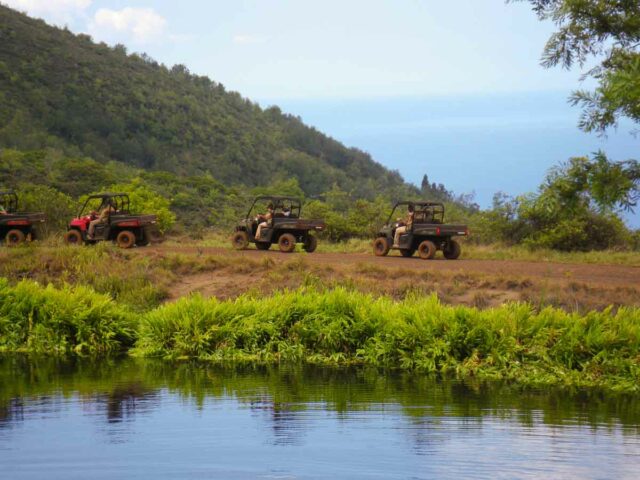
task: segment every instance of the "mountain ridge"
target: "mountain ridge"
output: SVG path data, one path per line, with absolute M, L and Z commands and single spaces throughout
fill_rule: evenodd
M 264 108 L 206 77 L 194 75 L 183 65 L 163 66 L 145 54 L 128 54 L 125 47 L 93 42 L 89 36 L 52 26 L 0 4 L 0 147 L 28 150 L 54 148 L 72 155 L 92 157 L 102 163 L 114 160 L 139 168 L 166 171 L 182 175 L 210 174 L 226 184 L 241 184 L 252 187 L 294 177 L 306 194 L 315 195 L 328 191 L 335 185 L 357 197 L 372 198 L 381 193 L 399 195 L 417 193 L 418 188 L 405 182 L 398 172 L 387 169 L 361 150 L 346 147 L 336 140 L 303 123 L 299 117 L 285 114 L 277 107 Z

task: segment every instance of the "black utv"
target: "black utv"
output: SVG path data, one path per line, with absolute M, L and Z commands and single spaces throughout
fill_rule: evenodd
M 469 235 L 467 225 L 457 224 L 444 224 L 444 204 L 435 202 L 419 202 L 403 201 L 395 204 L 393 209 L 386 223 L 379 231 L 374 241 L 374 255 L 379 256 L 386 256 L 391 249 L 399 250 L 403 257 L 412 257 L 417 250 L 421 259 L 432 259 L 438 250 L 442 251 L 445 258 L 452 260 L 459 258 L 461 251 L 460 244 L 452 237 Z M 403 208 L 408 214 L 412 212 L 413 219 L 410 225 L 400 220 L 392 221 Z M 395 230 L 401 227 L 405 227 L 405 232 L 399 235 L 398 244 L 394 245 Z
M 309 253 L 315 251 L 317 244 L 317 237 L 311 233 L 321 231 L 326 227 L 323 220 L 307 220 L 301 218 L 301 200 L 295 197 L 283 196 L 259 196 L 254 199 L 246 215 L 237 225 L 231 240 L 233 248 L 240 250 L 246 248 L 249 243 L 254 243 L 258 250 L 268 250 L 272 244 L 278 244 L 280 251 L 287 253 L 293 252 L 297 243 L 301 243 L 305 251 Z M 257 235 L 260 224 L 260 236 Z
M 16 246 L 28 240 L 34 240 L 37 235 L 37 227 L 46 221 L 44 213 L 32 213 L 19 211 L 18 206 L 18 196 L 12 189 L 5 191 L 0 191 L 0 240 L 5 242 L 9 246 Z

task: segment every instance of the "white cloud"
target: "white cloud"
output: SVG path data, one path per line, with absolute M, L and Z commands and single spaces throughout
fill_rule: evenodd
M 138 43 L 152 43 L 162 40 L 165 34 L 167 23 L 166 19 L 159 14 L 152 8 L 143 8 L 127 7 L 120 10 L 115 10 L 104 8 L 99 9 L 95 14 L 88 27 L 90 34 L 99 39 L 110 41 L 125 41 L 130 39 Z
M 85 10 L 92 4 L 92 0 L 1 0 L 6 5 L 20 11 L 25 12 L 32 16 L 39 17 L 51 22 L 59 24 L 71 22 L 77 17 L 83 15 Z
M 260 36 L 244 34 L 238 34 L 233 37 L 233 43 L 241 45 L 258 44 L 266 43 L 268 41 L 268 37 L 264 37 Z

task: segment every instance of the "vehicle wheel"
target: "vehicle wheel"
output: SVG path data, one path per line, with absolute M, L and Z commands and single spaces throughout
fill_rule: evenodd
M 26 237 L 24 233 L 20 230 L 16 229 L 12 229 L 7 232 L 5 239 L 7 245 L 11 247 L 17 246 L 25 241 Z
M 270 249 L 271 245 L 271 243 L 267 242 L 256 242 L 255 244 L 257 249 L 265 251 Z
M 305 241 L 303 246 L 304 250 L 308 253 L 312 253 L 316 250 L 318 243 L 317 237 L 316 237 L 312 235 L 308 235 Z
M 437 249 L 435 244 L 431 240 L 426 240 L 421 242 L 418 248 L 419 257 L 426 260 L 432 259 L 435 255 Z
M 385 256 L 388 254 L 390 247 L 388 242 L 385 237 L 379 237 L 374 240 L 373 246 L 374 254 L 377 256 Z
M 403 257 L 411 257 L 414 255 L 415 251 L 415 249 L 400 249 L 400 252 Z
M 116 238 L 116 242 L 118 247 L 126 249 L 134 246 L 136 239 L 135 234 L 130 231 L 124 230 L 119 233 Z
M 69 245 L 80 245 L 83 241 L 81 233 L 77 230 L 68 230 L 64 235 L 64 242 Z
M 233 248 L 237 250 L 242 250 L 247 248 L 249 242 L 249 238 L 247 232 L 243 231 L 238 231 L 232 236 L 231 240 Z
M 454 260 L 458 259 L 461 253 L 461 247 L 458 242 L 454 240 L 450 240 L 446 245 L 443 251 L 444 257 L 449 260 Z
M 288 233 L 284 233 L 279 237 L 278 244 L 281 252 L 286 253 L 290 253 L 294 251 L 296 243 L 296 239 L 292 234 Z

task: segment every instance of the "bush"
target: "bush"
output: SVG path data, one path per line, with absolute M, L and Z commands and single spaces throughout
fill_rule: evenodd
M 141 213 L 154 214 L 158 217 L 158 227 L 163 233 L 172 227 L 175 222 L 176 218 L 175 214 L 170 210 L 170 201 L 154 192 L 146 185 L 142 179 L 138 177 L 126 184 L 114 184 L 109 187 L 110 191 L 128 193 L 130 200 L 130 207 L 131 213 L 137 214 Z
M 0 351 L 23 351 L 53 354 L 63 354 L 73 352 L 78 354 L 113 353 L 133 344 L 134 330 L 131 316 L 127 311 L 113 302 L 109 296 L 98 294 L 89 287 L 65 287 L 57 290 L 51 286 L 43 287 L 35 282 L 23 281 L 12 287 L 5 279 L 0 279 Z
M 511 379 L 530 384 L 608 385 L 623 390 L 640 391 L 640 368 L 636 365 L 640 350 L 640 310 L 631 308 L 617 311 L 592 312 L 584 316 L 551 308 L 537 312 L 526 304 L 512 304 L 485 310 L 441 305 L 435 296 L 425 298 L 411 297 L 401 302 L 338 289 L 331 291 L 301 291 L 280 293 L 268 298 L 241 297 L 233 301 L 206 300 L 199 296 L 183 299 L 150 312 L 143 317 L 135 350 L 136 355 L 175 358 L 196 358 L 219 361 L 232 360 L 273 362 L 287 360 L 340 364 L 356 363 L 478 377 Z
M 46 237 L 54 232 L 66 230 L 67 226 L 70 221 L 77 213 L 78 207 L 76 202 L 69 196 L 48 186 L 38 185 L 23 184 L 18 187 L 19 203 L 20 210 L 35 212 L 44 212 L 46 216 L 46 222 L 39 227 L 37 232 L 39 237 Z

